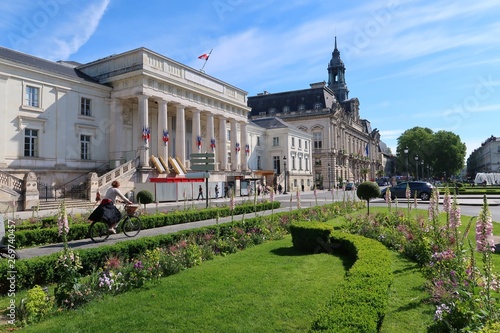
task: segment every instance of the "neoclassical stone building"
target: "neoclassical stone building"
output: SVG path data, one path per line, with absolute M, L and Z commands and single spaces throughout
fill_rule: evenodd
M 176 159 L 189 171 L 191 153 L 210 152 L 215 153 L 215 168 L 210 177 L 210 182 L 230 182 L 236 187 L 249 173 L 246 155 L 248 114 L 247 93 L 243 90 L 145 48 L 139 48 L 84 64 L 72 62 L 53 62 L 0 47 L 0 138 L 3 143 L 0 147 L 0 201 L 10 200 L 25 201 L 23 209 L 30 209 L 36 202 L 26 202 L 25 195 L 28 183 L 32 192 L 38 191 L 43 195 L 42 183 L 52 190 L 58 187 L 62 192 L 83 185 L 89 190 L 85 195 L 88 200 L 97 188 L 107 187 L 112 179 L 121 177 L 126 189 L 159 177 L 167 177 L 168 170 L 163 174 L 151 164 L 151 156 L 168 161 L 169 157 Z M 99 175 L 87 179 L 92 171 Z
M 349 98 L 349 92 L 345 79 L 345 67 L 340 55 L 335 38 L 335 45 L 331 60 L 328 64 L 328 83 L 322 82 L 311 84 L 308 89 L 275 93 L 265 92 L 248 98 L 248 105 L 251 109 L 250 116 L 252 120 L 269 117 L 277 117 L 312 135 L 312 149 L 313 168 L 315 183 L 319 188 L 331 188 L 347 181 L 359 182 L 363 180 L 374 179 L 378 173 L 383 173 L 382 158 L 379 148 L 380 135 L 377 129 L 372 129 L 369 121 L 360 117 L 359 110 L 359 100 L 355 98 Z

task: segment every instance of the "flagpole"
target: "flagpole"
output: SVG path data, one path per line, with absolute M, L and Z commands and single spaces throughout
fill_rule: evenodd
M 204 72 L 203 71 L 205 66 L 213 50 L 212 48 L 211 50 L 208 55 L 208 56 L 205 60 L 204 64 L 201 69 L 200 71 Z

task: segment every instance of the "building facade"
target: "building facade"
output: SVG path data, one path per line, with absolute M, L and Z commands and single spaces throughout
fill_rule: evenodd
M 0 47 L 0 89 L 1 141 L 7 143 L 0 147 L 0 159 L 2 194 L 0 200 L 16 200 L 23 196 L 23 179 L 31 172 L 33 187 L 41 184 L 74 186 L 82 183 L 89 171 L 104 172 L 133 161 L 134 171 L 129 180 L 131 184 L 148 182 L 152 178 L 164 176 L 151 163 L 151 156 L 164 159 L 175 158 L 189 171 L 191 153 L 213 152 L 215 156 L 215 170 L 210 177 L 212 181 L 232 182 L 237 186 L 249 173 L 246 154 L 248 117 L 247 93 L 243 90 L 145 48 L 140 48 L 84 64 L 69 62 L 53 62 Z
M 292 192 L 301 191 L 310 191 L 313 186 L 312 159 L 312 135 L 299 129 L 277 117 L 255 119 L 250 122 L 248 139 L 251 145 L 252 153 L 248 163 L 254 177 L 273 187 Z
M 384 170 L 379 146 L 380 136 L 378 129 L 372 129 L 369 121 L 360 117 L 359 110 L 359 100 L 355 98 L 349 98 L 349 92 L 345 79 L 345 68 L 335 41 L 335 45 L 331 60 L 328 65 L 328 84 L 324 82 L 314 83 L 307 89 L 275 93 L 265 92 L 248 98 L 248 104 L 251 108 L 250 117 L 252 121 L 263 118 L 272 117 L 277 117 L 303 131 L 312 135 L 311 158 L 315 185 L 319 188 L 329 189 L 344 184 L 348 181 L 360 182 L 366 180 L 373 179 Z M 288 159 L 293 158 L 289 154 Z
M 477 173 L 500 173 L 500 137 L 496 137 L 492 135 L 483 142 L 480 147 L 476 148 L 467 159 L 467 175 L 471 180 L 475 179 Z

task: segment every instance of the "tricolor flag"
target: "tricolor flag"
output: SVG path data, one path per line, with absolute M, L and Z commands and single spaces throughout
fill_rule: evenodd
M 368 157 L 369 155 L 369 147 L 367 142 L 365 149 L 365 156 Z
M 166 147 L 168 145 L 169 139 L 169 132 L 167 130 L 163 130 L 163 141 Z
M 199 59 L 206 60 L 208 60 L 208 59 L 210 55 L 209 53 L 205 53 L 201 55 L 197 58 Z

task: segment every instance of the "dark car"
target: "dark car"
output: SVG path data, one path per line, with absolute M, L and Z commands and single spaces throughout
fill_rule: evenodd
M 434 190 L 434 186 L 428 182 L 422 181 L 410 181 L 408 182 L 404 182 L 400 183 L 395 186 L 385 188 L 381 190 L 381 198 L 385 198 L 386 193 L 387 189 L 390 189 L 391 196 L 391 200 L 393 200 L 397 197 L 398 198 L 406 198 L 406 194 L 407 184 L 410 188 L 410 198 L 418 197 L 422 200 L 429 200 L 433 190 Z
M 355 184 L 351 182 L 350 182 L 346 184 L 345 189 L 346 191 L 350 191 L 355 189 Z

